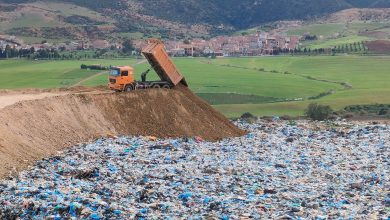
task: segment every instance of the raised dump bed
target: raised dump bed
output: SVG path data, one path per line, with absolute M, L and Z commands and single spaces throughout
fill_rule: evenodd
M 175 86 L 179 83 L 181 83 L 186 86 L 188 85 L 185 79 L 171 60 L 165 50 L 163 42 L 159 40 L 155 39 L 150 39 L 147 45 L 142 51 L 142 53 L 155 71 L 163 81 L 167 81 L 171 83 Z

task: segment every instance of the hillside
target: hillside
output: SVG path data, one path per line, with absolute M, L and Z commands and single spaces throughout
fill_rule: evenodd
M 354 8 L 344 10 L 334 13 L 325 16 L 308 22 L 304 22 L 301 26 L 288 29 L 287 34 L 294 35 L 302 35 L 304 34 L 315 35 L 317 39 L 304 41 L 302 43 L 302 47 L 307 47 L 312 49 L 341 47 L 346 45 L 357 44 L 360 42 L 382 40 L 390 40 L 390 8 L 376 9 L 367 9 L 369 8 L 361 9 Z
M 59 0 L 55 1 L 35 0 L 0 0 L 0 33 L 21 36 L 27 41 L 45 39 L 61 40 L 63 38 L 80 40 L 84 38 L 92 39 L 105 38 L 113 41 L 122 38 L 158 37 L 167 38 L 204 37 L 220 34 L 229 33 L 239 30 L 257 26 L 264 23 L 281 20 L 306 19 L 325 15 L 345 9 L 357 7 L 366 7 L 370 8 L 381 7 L 390 7 L 390 0 L 268 0 L 188 0 L 184 1 L 166 0 L 102 0 L 98 1 L 92 0 Z

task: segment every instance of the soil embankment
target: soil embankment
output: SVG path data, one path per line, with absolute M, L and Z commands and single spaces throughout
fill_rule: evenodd
M 199 136 L 207 140 L 217 140 L 228 137 L 243 135 L 243 131 L 238 129 L 226 118 L 186 88 L 180 87 L 173 90 L 153 90 L 137 91 L 130 93 L 68 94 L 34 100 L 23 101 L 0 109 L 0 178 L 24 169 L 36 160 L 55 154 L 65 148 L 103 136 L 110 134 L 117 135 L 136 135 L 164 137 L 186 137 Z

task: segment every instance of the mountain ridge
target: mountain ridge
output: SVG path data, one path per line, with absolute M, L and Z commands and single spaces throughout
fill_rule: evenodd
M 141 33 L 147 37 L 176 38 L 182 39 L 188 37 L 206 37 L 216 35 L 232 33 L 236 31 L 258 26 L 265 23 L 283 20 L 301 20 L 325 16 L 345 9 L 366 7 L 370 8 L 385 7 L 390 7 L 390 0 L 250 0 L 180 0 L 90 0 L 58 0 L 54 1 L 40 0 L 0 0 L 0 21 L 4 21 L 0 26 L 0 32 L 13 35 L 20 35 L 46 38 L 53 28 L 54 39 L 69 31 L 65 28 L 72 29 L 74 37 L 86 35 L 97 38 L 105 38 L 109 35 L 116 35 L 113 37 L 124 37 L 117 33 Z M 32 7 L 35 14 L 30 13 Z M 36 22 L 29 17 L 34 17 Z M 67 10 L 62 10 L 63 6 Z

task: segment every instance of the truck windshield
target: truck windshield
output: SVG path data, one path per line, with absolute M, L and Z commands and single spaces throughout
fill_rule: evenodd
M 119 70 L 115 69 L 111 69 L 109 73 L 109 75 L 114 76 L 119 76 L 120 74 Z

